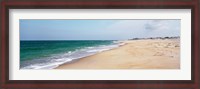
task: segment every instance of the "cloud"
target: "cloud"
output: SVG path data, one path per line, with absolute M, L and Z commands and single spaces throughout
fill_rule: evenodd
M 180 20 L 124 20 L 115 23 L 107 28 L 107 29 L 110 34 L 114 33 L 116 37 L 119 36 L 124 39 L 131 38 L 138 38 L 155 37 L 176 36 L 180 36 Z
M 151 21 L 148 21 L 150 22 L 145 24 L 145 29 L 148 30 L 165 30 L 169 29 L 169 24 L 170 26 L 169 22 L 171 21 L 161 20 L 155 20 Z
M 180 20 L 152 20 L 145 24 L 145 29 L 148 33 L 146 34 L 148 38 L 149 37 L 163 37 L 170 36 L 168 37 L 173 36 L 180 36 Z

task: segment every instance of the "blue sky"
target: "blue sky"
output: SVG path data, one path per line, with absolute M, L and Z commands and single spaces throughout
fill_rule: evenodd
M 28 20 L 23 19 L 25 20 L 20 20 L 20 40 L 124 40 L 134 38 L 142 38 L 153 37 L 180 36 L 180 20 L 30 20 L 26 19 Z

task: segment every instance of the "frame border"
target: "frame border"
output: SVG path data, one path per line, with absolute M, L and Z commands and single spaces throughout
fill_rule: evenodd
M 4 88 L 26 88 L 30 87 L 35 88 L 139 88 L 137 89 L 144 88 L 191 88 L 198 89 L 199 87 L 198 83 L 199 83 L 198 63 L 199 59 L 198 52 L 199 54 L 199 28 L 198 24 L 199 24 L 198 15 L 199 17 L 198 11 L 199 5 L 197 0 L 196 1 L 186 2 L 147 2 L 143 1 L 143 2 L 136 2 L 129 1 L 131 2 L 122 2 L 124 1 L 118 2 L 64 2 L 3 2 L 1 3 L 2 17 L 2 22 L 1 39 L 2 43 L 1 48 L 1 62 L 2 60 L 1 76 L 2 80 L 1 81 L 1 87 Z M 9 9 L 191 9 L 192 13 L 192 36 L 192 80 L 9 80 L 9 46 Z

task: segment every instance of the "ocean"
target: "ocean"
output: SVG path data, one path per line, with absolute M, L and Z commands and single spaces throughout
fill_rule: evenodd
M 59 40 L 45 40 L 43 41 L 20 41 L 20 69 L 52 69 L 57 67 L 60 65 L 74 61 L 84 57 L 90 56 L 95 54 L 101 52 L 115 48 L 116 48 L 123 44 L 118 41 L 110 40 L 65 40 L 67 41 Z

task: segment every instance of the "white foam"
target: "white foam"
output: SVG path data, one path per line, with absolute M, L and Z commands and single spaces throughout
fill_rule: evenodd
M 52 69 L 57 67 L 62 64 L 67 62 L 72 61 L 72 59 L 66 58 L 62 58 L 60 59 L 56 59 L 53 63 L 53 61 L 49 63 L 44 63 L 31 65 L 23 68 L 24 69 Z

